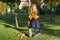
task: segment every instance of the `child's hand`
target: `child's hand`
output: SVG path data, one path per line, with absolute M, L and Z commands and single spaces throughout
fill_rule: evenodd
M 29 16 L 30 21 L 33 17 L 34 16 L 29 15 Z
M 34 19 L 38 19 L 40 17 L 36 15 L 35 14 Z

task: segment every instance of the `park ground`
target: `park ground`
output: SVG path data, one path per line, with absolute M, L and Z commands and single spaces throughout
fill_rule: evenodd
M 15 22 L 14 15 L 11 15 L 7 14 L 9 15 L 1 14 L 0 15 L 0 40 L 56 40 L 60 40 L 60 15 L 53 15 L 53 21 L 50 21 L 50 15 L 41 15 L 39 23 L 40 23 L 41 31 L 41 35 L 38 37 L 29 37 L 23 38 L 21 39 L 21 35 L 25 33 L 28 34 L 28 30 L 27 21 L 28 21 L 27 14 L 20 13 L 22 14 L 18 15 L 18 18 L 19 28 L 15 28 Z

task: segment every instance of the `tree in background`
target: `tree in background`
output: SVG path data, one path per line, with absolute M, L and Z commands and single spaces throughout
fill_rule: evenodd
M 6 3 L 0 2 L 0 13 L 6 13 Z

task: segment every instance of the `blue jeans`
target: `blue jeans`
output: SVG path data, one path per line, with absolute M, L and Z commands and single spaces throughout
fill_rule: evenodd
M 34 31 L 35 35 L 38 33 L 40 33 L 40 26 L 38 21 L 35 21 L 35 26 Z M 38 31 L 37 32 L 37 30 L 38 30 Z

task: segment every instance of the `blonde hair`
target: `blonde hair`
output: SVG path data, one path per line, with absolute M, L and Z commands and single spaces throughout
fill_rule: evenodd
M 30 11 L 34 12 L 36 15 L 38 12 L 36 4 L 32 4 Z

